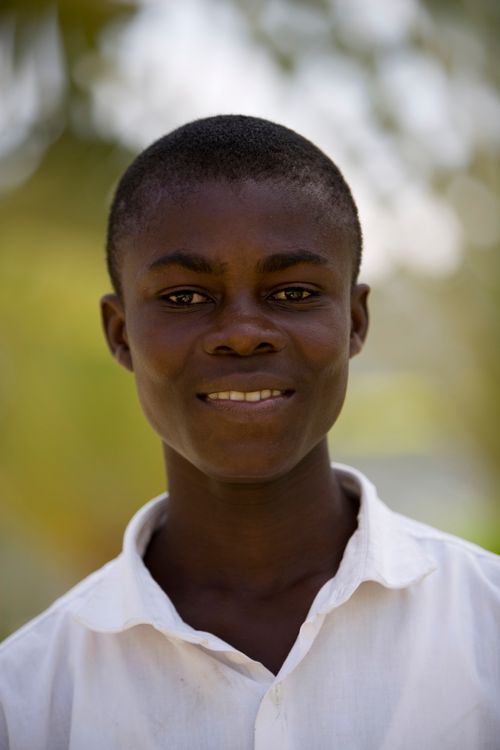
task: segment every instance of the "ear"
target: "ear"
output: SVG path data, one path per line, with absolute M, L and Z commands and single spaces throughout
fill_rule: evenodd
M 100 302 L 102 322 L 104 331 L 108 346 L 114 358 L 124 367 L 129 371 L 133 371 L 133 364 L 128 342 L 126 327 L 124 306 L 117 294 L 108 294 L 103 296 Z
M 354 356 L 360 352 L 362 348 L 367 334 L 369 322 L 369 317 L 367 300 L 370 290 L 369 286 L 365 284 L 356 284 L 353 289 L 351 295 L 351 322 L 350 345 L 350 357 Z

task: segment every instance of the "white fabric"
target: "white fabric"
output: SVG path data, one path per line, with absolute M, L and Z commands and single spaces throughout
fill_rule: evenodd
M 336 576 L 320 589 L 292 650 L 276 677 L 261 665 L 209 633 L 196 631 L 183 621 L 143 564 L 142 556 L 153 531 L 162 521 L 165 511 L 165 495 L 150 502 L 137 513 L 128 526 L 121 555 L 59 599 L 50 609 L 9 638 L 0 648 L 0 747 L 4 750 L 246 750 L 378 750 L 497 750 L 500 746 L 500 558 L 476 546 L 391 512 L 376 496 L 375 488 L 358 471 L 336 464 L 362 490 L 358 527 L 350 540 Z

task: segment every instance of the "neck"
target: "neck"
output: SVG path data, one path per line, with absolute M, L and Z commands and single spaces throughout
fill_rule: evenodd
M 284 477 L 261 484 L 238 484 L 219 481 L 202 474 L 178 454 L 166 448 L 166 461 L 169 484 L 168 512 L 166 522 L 153 538 L 146 557 L 146 563 L 159 583 L 167 590 L 174 588 L 214 588 L 264 594 L 282 591 L 304 579 L 327 578 L 335 574 L 348 540 L 356 526 L 357 502 L 347 496 L 331 467 L 325 440 Z

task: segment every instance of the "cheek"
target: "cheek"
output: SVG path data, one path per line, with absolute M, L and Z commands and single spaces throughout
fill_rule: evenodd
M 169 325 L 161 316 L 145 316 L 142 318 L 138 317 L 133 327 L 128 330 L 130 348 L 134 370 L 137 379 L 149 381 L 164 386 L 182 374 L 186 362 L 189 358 L 190 352 L 189 339 L 178 326 Z
M 302 361 L 307 363 L 315 377 L 329 379 L 344 369 L 345 363 L 349 360 L 350 338 L 350 319 L 344 309 L 340 307 L 325 318 L 307 321 L 307 325 L 301 328 L 300 333 L 295 340 L 299 356 Z
M 306 336 L 301 336 L 301 341 L 307 341 L 299 355 L 303 360 L 308 362 L 314 390 L 314 397 L 310 406 L 310 427 L 314 433 L 313 437 L 318 434 L 326 434 L 335 422 L 341 410 L 346 395 L 349 366 L 350 334 L 350 319 L 343 310 L 339 309 L 335 315 L 330 316 L 327 321 L 322 321 L 310 326 Z
M 176 328 L 157 324 L 152 320 L 139 320 L 128 332 L 128 336 L 137 393 L 145 416 L 155 431 L 164 439 L 166 431 L 175 431 L 175 426 L 179 421 L 176 417 L 176 412 L 182 406 L 181 393 L 177 386 L 184 378 L 185 366 L 190 357 L 188 340 L 186 336 L 176 335 Z

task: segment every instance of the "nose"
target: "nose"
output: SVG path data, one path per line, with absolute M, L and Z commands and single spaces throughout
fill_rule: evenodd
M 244 305 L 240 304 L 228 306 L 221 310 L 214 321 L 214 327 L 204 335 L 203 347 L 208 354 L 235 355 L 244 357 L 256 354 L 277 352 L 283 349 L 285 345 L 285 336 L 282 330 L 275 325 L 257 305 Z

